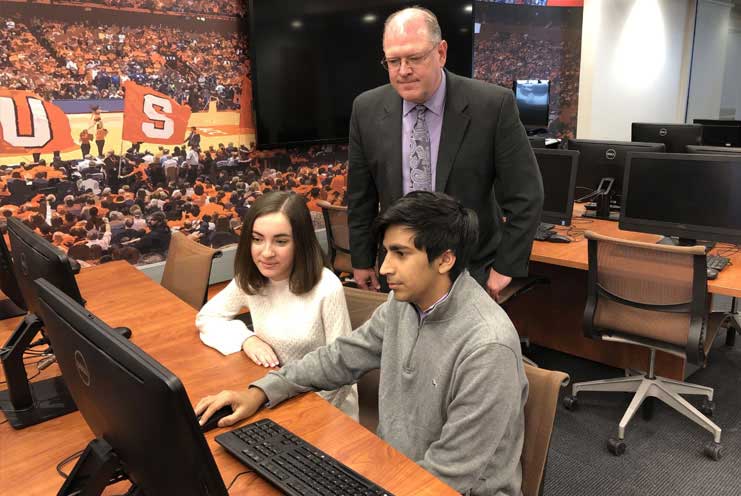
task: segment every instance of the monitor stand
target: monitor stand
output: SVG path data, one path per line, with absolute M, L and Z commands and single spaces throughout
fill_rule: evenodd
M 0 300 L 0 320 L 7 319 L 24 315 L 26 311 L 18 307 L 10 298 L 6 299 Z
M 32 339 L 38 334 L 42 327 L 40 319 L 29 312 L 15 330 L 5 345 L 5 349 L 0 356 L 8 389 L 0 392 L 0 406 L 12 427 L 16 429 L 20 429 L 46 421 L 75 411 L 77 408 L 61 376 L 29 383 L 23 359 L 23 353 L 27 350 Z
M 705 247 L 706 251 L 710 251 L 713 247 L 714 249 L 716 243 L 713 241 L 696 240 L 694 239 L 675 237 L 664 237 L 655 243 L 657 244 L 675 246 L 694 246 L 699 245 Z
M 618 211 L 611 210 L 608 216 L 606 217 L 599 215 L 597 211 L 593 210 L 586 210 L 582 215 L 583 218 L 591 218 L 612 221 L 619 221 L 620 217 L 620 212 Z
M 69 496 L 81 494 L 88 496 L 97 496 L 102 494 L 108 485 L 127 479 L 120 462 L 119 458 L 109 443 L 102 439 L 96 438 L 88 444 L 71 472 L 58 492 L 58 496 Z M 133 485 L 126 493 L 126 496 L 144 496 L 137 486 Z

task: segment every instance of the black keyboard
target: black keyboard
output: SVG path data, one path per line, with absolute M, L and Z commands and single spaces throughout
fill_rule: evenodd
M 390 492 L 385 490 L 287 430 L 270 419 L 264 419 L 220 435 L 215 438 L 216 442 L 246 465 L 290 496 L 394 496 Z
M 719 272 L 723 270 L 730 262 L 730 258 L 717 255 L 706 255 L 707 263 L 707 268 L 715 269 Z

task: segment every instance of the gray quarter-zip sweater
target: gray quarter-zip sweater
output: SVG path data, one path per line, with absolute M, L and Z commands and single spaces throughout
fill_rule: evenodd
M 355 383 L 367 370 L 380 368 L 378 435 L 404 454 L 461 493 L 474 496 L 520 496 L 522 479 L 520 460 L 524 437 L 524 407 L 529 389 L 523 366 L 518 336 L 509 318 L 468 273 L 464 272 L 456 280 L 447 299 L 441 302 L 420 323 L 416 309 L 411 304 L 394 300 L 392 292 L 387 301 L 376 310 L 371 319 L 348 336 L 339 337 L 332 344 L 318 349 L 253 383 L 265 392 L 271 407 L 300 393 L 317 390 L 334 390 L 343 385 Z

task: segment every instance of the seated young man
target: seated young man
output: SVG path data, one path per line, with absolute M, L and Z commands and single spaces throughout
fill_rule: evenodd
M 271 408 L 291 397 L 315 389 L 332 390 L 357 381 L 367 371 L 380 367 L 378 436 L 461 493 L 473 495 L 521 495 L 520 459 L 524 436 L 524 408 L 529 388 L 523 367 L 518 336 L 509 318 L 465 269 L 468 256 L 478 241 L 477 215 L 443 193 L 414 192 L 403 197 L 377 218 L 374 229 L 387 253 L 380 269 L 392 291 L 389 297 L 359 329 L 254 382 L 245 391 L 226 391 L 202 399 L 196 406 L 197 415 L 203 412 L 202 424 L 219 408 L 230 404 L 234 413 L 218 422 L 222 428 L 254 414 L 264 404 Z

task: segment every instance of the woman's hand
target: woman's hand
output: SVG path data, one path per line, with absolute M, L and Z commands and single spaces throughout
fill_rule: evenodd
M 275 367 L 279 365 L 279 361 L 273 349 L 258 337 L 253 335 L 245 340 L 243 343 L 242 348 L 245 353 L 252 361 L 258 365 L 266 367 Z

